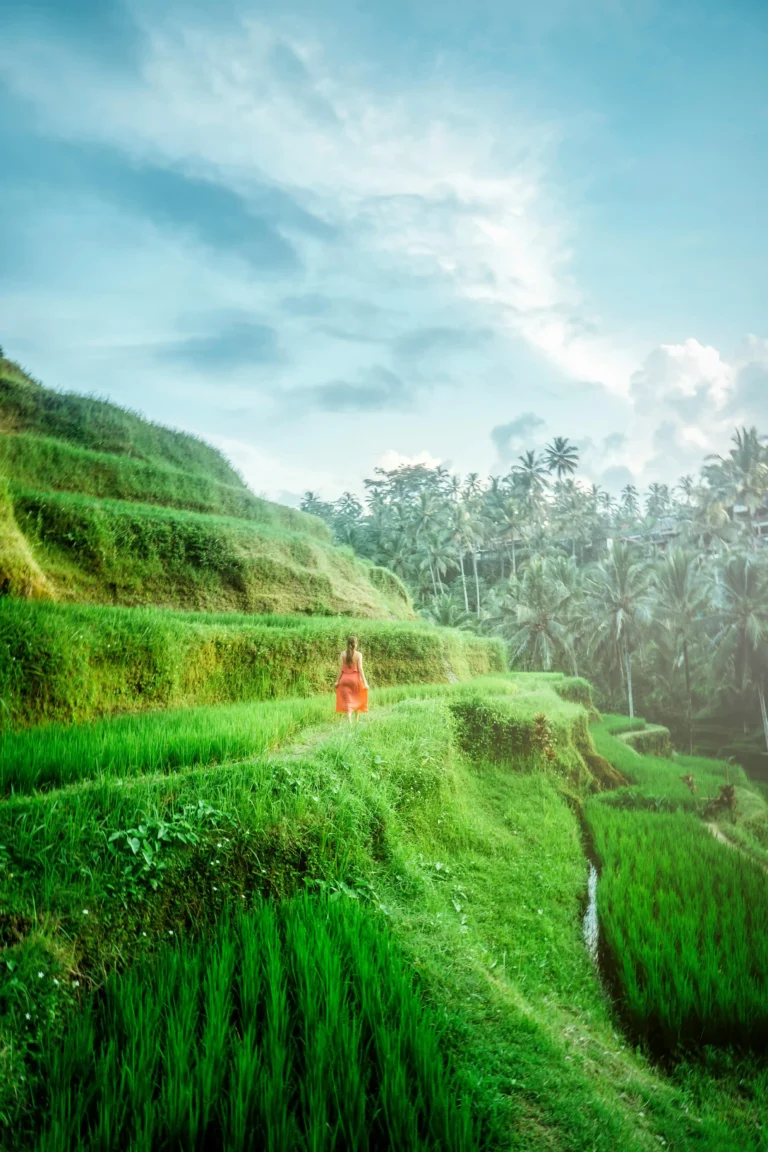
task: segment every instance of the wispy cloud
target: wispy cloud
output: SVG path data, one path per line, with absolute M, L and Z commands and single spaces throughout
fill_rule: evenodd
M 506 424 L 494 427 L 491 432 L 491 438 L 494 444 L 501 464 L 506 465 L 522 450 L 537 444 L 540 440 L 543 430 L 546 426 L 546 422 L 543 418 L 532 412 L 525 412 L 521 416 Z
M 16 89 L 43 106 L 56 131 L 67 137 L 114 142 L 144 165 L 145 205 L 156 212 L 158 203 L 178 206 L 181 215 L 206 216 L 215 196 L 222 198 L 221 228 L 236 236 L 244 210 L 251 219 L 263 209 L 264 188 L 288 200 L 306 234 L 311 224 L 326 238 L 342 227 L 350 242 L 345 256 L 310 252 L 309 282 L 321 283 L 329 269 L 356 256 L 376 265 L 380 277 L 405 277 L 412 291 L 428 282 L 435 297 L 465 306 L 468 326 L 521 336 L 567 375 L 625 392 L 636 359 L 619 345 L 597 334 L 568 269 L 572 237 L 565 213 L 557 207 L 550 170 L 559 129 L 513 116 L 509 99 L 472 101 L 436 81 L 396 96 L 382 95 L 360 70 L 345 68 L 308 37 L 288 36 L 248 18 L 235 35 L 206 27 L 149 31 L 140 83 L 124 78 L 107 86 L 97 108 L 92 99 L 93 80 L 70 54 L 56 57 L 56 70 L 0 50 L 2 68 Z M 64 105 L 55 98 L 63 83 L 69 94 Z M 183 164 L 186 189 L 177 173 Z

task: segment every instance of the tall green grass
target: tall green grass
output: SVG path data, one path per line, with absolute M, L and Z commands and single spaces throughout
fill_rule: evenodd
M 768 1034 L 768 876 L 751 861 L 719 844 L 693 816 L 682 812 L 668 814 L 618 810 L 596 801 L 586 811 L 602 873 L 598 890 L 598 914 L 624 1014 L 632 1031 L 668 1048 L 684 1043 L 764 1043 Z
M 478 1145 L 467 1099 L 461 1100 L 440 1048 L 442 1018 L 422 1004 L 409 970 L 391 942 L 386 926 L 350 902 L 318 902 L 305 897 L 279 905 L 259 904 L 252 913 L 221 921 L 210 939 L 168 950 L 116 978 L 75 1018 L 62 1043 L 50 1047 L 44 1069 L 48 1095 L 39 1152 L 101 1148 L 103 1152 L 187 1147 L 226 1152 L 258 1148 L 284 1152 L 388 1148 L 467 1152 Z
M 5 431 L 26 432 L 54 438 L 95 451 L 171 465 L 184 471 L 196 471 L 222 483 L 244 486 L 242 479 L 220 451 L 197 437 L 150 422 L 138 414 L 104 400 L 49 389 L 34 381 L 11 362 L 0 358 L 0 406 Z
M 0 734 L 0 795 L 61 786 L 88 779 L 166 772 L 185 766 L 208 765 L 257 756 L 274 749 L 306 727 L 331 719 L 335 704 L 330 696 L 288 699 L 117 717 L 84 725 L 50 725 L 40 729 Z
M 359 562 L 352 553 L 332 546 L 330 542 L 294 529 L 277 519 L 261 521 L 205 514 L 182 509 L 104 499 L 68 492 L 37 492 L 13 486 L 15 517 L 48 577 L 62 597 L 84 601 L 162 606 L 212 611 L 346 613 L 385 617 L 412 615 L 408 594 L 393 573 L 387 585 L 370 577 L 378 571 Z
M 575 809 L 563 799 L 557 776 L 468 762 L 458 754 L 447 705 L 450 696 L 479 686 L 442 685 L 448 699 L 407 699 L 432 694 L 432 686 L 395 686 L 381 693 L 380 699 L 404 698 L 397 707 L 372 710 L 366 722 L 298 736 L 298 747 L 242 763 L 181 770 L 174 774 L 97 780 L 63 791 L 8 798 L 0 806 L 0 1124 L 0 1144 L 11 1152 L 34 1145 L 24 1138 L 24 1118 L 39 1115 L 47 1096 L 39 1059 L 65 1040 L 93 985 L 102 986 L 106 973 L 162 951 L 168 941 L 208 935 L 224 912 L 260 893 L 280 900 L 309 887 L 386 910 L 392 931 L 451 1032 L 444 1047 L 481 1103 L 476 1114 L 494 1118 L 478 1143 L 489 1150 L 552 1147 L 567 1152 L 644 1152 L 661 1144 L 710 1152 L 760 1152 L 765 1067 L 739 1062 L 725 1078 L 709 1064 L 695 1080 L 672 1082 L 626 1045 L 582 945 L 580 920 L 587 872 Z M 153 850 L 160 833 L 159 866 L 149 871 L 126 837 L 130 830 Z M 487 688 L 498 697 L 497 678 Z
M 335 618 L 275 619 L 236 615 L 211 616 L 158 610 L 59 605 L 0 598 L 0 725 L 4 728 L 57 721 L 82 721 L 120 712 L 313 694 L 331 691 L 336 678 L 338 656 L 351 630 L 359 636 L 373 686 L 412 682 L 444 682 L 504 670 L 505 658 L 501 642 L 421 624 Z
M 50 725 L 29 730 L 0 733 L 0 796 L 68 785 L 82 780 L 170 772 L 179 768 L 215 764 L 255 757 L 275 749 L 307 728 L 332 719 L 336 707 L 333 694 L 323 696 L 242 703 L 116 717 L 79 725 Z M 442 695 L 455 695 L 492 686 L 496 692 L 514 691 L 514 684 L 499 677 L 476 681 L 472 685 L 458 684 L 402 686 L 374 690 L 369 698 L 372 710 L 406 700 Z
M 38 492 L 68 492 L 121 501 L 132 501 L 243 519 L 330 541 L 330 531 L 322 520 L 298 510 L 259 498 L 233 476 L 228 482 L 214 478 L 204 471 L 185 471 L 162 462 L 94 451 L 48 436 L 6 433 L 0 437 L 0 473 L 13 480 L 15 488 Z

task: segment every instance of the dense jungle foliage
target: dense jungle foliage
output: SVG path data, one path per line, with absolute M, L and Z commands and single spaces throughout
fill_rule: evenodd
M 333 504 L 306 493 L 302 508 L 327 520 L 337 540 L 398 573 L 406 581 L 424 615 L 442 624 L 505 637 L 514 667 L 532 670 L 560 669 L 587 676 L 598 688 L 601 706 L 643 713 L 669 726 L 679 743 L 749 759 L 756 771 L 767 771 L 768 723 L 765 700 L 768 671 L 768 523 L 768 450 L 756 428 L 737 430 L 728 455 L 706 459 L 699 477 L 683 476 L 674 488 L 656 482 L 644 495 L 628 484 L 616 500 L 609 492 L 578 480 L 579 450 L 565 438 L 555 438 L 542 453 L 526 450 L 506 476 L 483 480 L 475 473 L 463 479 L 441 467 L 407 466 L 366 479 L 366 506 L 348 492 Z

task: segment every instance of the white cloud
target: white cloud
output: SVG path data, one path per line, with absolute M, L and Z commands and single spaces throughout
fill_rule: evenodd
M 441 459 L 433 456 L 426 449 L 412 456 L 404 455 L 394 450 L 390 449 L 379 455 L 376 460 L 376 467 L 388 471 L 392 471 L 400 467 L 407 466 L 423 465 L 428 468 L 435 468 L 441 464 Z
M 759 396 L 766 395 L 764 414 L 768 417 L 768 341 L 749 335 L 730 356 L 691 337 L 679 344 L 662 345 L 652 351 L 631 379 L 631 395 L 635 406 L 631 437 L 634 459 L 631 465 L 643 480 L 673 480 L 686 471 L 697 470 L 705 453 L 725 452 L 736 423 L 760 421 Z
M 111 74 L 51 43 L 0 43 L 0 75 L 42 111 L 41 121 L 68 139 L 95 141 L 122 148 L 135 159 L 175 165 L 191 174 L 216 179 L 248 199 L 265 183 L 287 191 L 300 204 L 342 231 L 343 243 L 326 245 L 306 234 L 293 236 L 304 266 L 293 291 L 306 297 L 336 295 L 388 309 L 384 341 L 397 342 L 432 305 L 465 313 L 469 328 L 487 328 L 525 341 L 574 382 L 597 382 L 632 403 L 626 442 L 584 448 L 586 474 L 630 468 L 640 481 L 674 478 L 709 451 L 724 451 L 735 422 L 768 419 L 768 340 L 752 334 L 730 355 L 691 336 L 679 343 L 661 343 L 644 358 L 629 337 L 600 332 L 570 271 L 573 207 L 559 204 L 553 174 L 559 127 L 528 122 L 500 93 L 455 87 L 430 76 L 397 94 L 383 89 L 381 78 L 333 58 L 308 33 L 249 20 L 231 32 L 220 25 L 194 27 L 187 12 L 181 27 L 170 17 L 148 28 L 149 48 L 139 77 Z M 122 241 L 144 257 L 151 246 L 163 256 L 160 301 L 149 329 L 115 320 L 114 297 L 96 291 L 86 321 L 108 343 L 161 342 L 174 336 L 174 308 L 251 307 L 262 315 L 273 289 L 251 274 L 203 260 L 163 234 L 134 241 L 139 226 Z M 331 498 L 356 480 L 293 464 L 240 441 L 217 439 L 255 488 L 276 495 L 312 488 Z M 311 387 L 324 349 L 306 339 L 296 320 L 294 387 Z M 120 255 L 114 290 L 133 300 L 141 295 L 143 261 Z M 327 378 L 352 379 L 369 365 L 348 341 Z M 409 458 L 390 448 L 376 459 L 379 467 L 440 462 L 426 450 Z M 111 249 L 95 235 L 92 251 Z M 286 382 L 274 376 L 275 391 Z
M 638 404 L 645 404 L 660 400 L 665 403 L 673 402 L 678 398 L 693 398 L 702 408 L 708 406 L 718 411 L 723 408 L 733 387 L 734 366 L 725 362 L 718 350 L 711 346 L 703 345 L 693 338 L 689 338 L 679 345 L 663 344 L 648 356 L 642 368 L 633 374 L 631 380 L 631 394 Z

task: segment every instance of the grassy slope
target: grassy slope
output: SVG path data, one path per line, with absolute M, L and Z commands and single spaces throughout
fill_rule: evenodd
M 11 361 L 0 359 L 0 430 L 5 433 L 25 433 L 54 438 L 83 448 L 129 458 L 168 465 L 186 471 L 201 473 L 218 482 L 243 486 L 240 476 L 219 451 L 196 437 L 149 422 L 138 414 L 121 408 L 105 400 L 46 389 Z
M 413 615 L 408 595 L 395 575 L 363 564 L 349 552 L 315 535 L 288 529 L 280 524 L 212 515 L 68 493 L 38 493 L 12 488 L 15 516 L 49 581 L 61 600 L 141 605 L 206 611 L 347 613 L 376 618 L 408 618 Z
M 0 439 L 0 473 L 12 477 L 17 488 L 37 492 L 75 492 L 100 498 L 152 504 L 243 519 L 290 530 L 330 541 L 330 532 L 323 521 L 298 510 L 256 497 L 235 474 L 226 482 L 203 471 L 187 471 L 158 460 L 146 460 L 95 451 L 42 435 L 5 433 Z
M 379 708 L 356 729 L 322 724 L 299 735 L 296 728 L 318 719 L 298 701 L 278 705 L 297 712 L 289 736 L 299 743 L 243 763 L 145 776 L 102 778 L 50 794 L 19 797 L 0 806 L 0 843 L 5 845 L 1 883 L 6 941 L 13 941 L 0 990 L 6 1140 L 23 1140 L 13 1095 L 36 1089 L 20 1076 L 34 1074 L 37 1046 L 48 1052 L 66 1021 L 106 972 L 138 955 L 160 955 L 181 934 L 196 938 L 230 902 L 247 904 L 259 891 L 278 899 L 304 887 L 358 901 L 389 923 L 394 939 L 420 977 L 422 994 L 445 1023 L 442 1052 L 451 1061 L 483 1129 L 478 1147 L 608 1152 L 665 1147 L 731 1152 L 761 1148 L 760 1092 L 766 1090 L 765 1070 L 742 1061 L 683 1065 L 668 1079 L 624 1042 L 579 937 L 587 871 L 577 817 L 561 795 L 559 775 L 542 765 L 473 763 L 458 752 L 446 699 L 401 688 L 402 702 Z M 159 821 L 196 835 L 192 842 L 163 841 L 151 867 L 114 833 L 142 825 L 151 845 Z M 226 709 L 211 712 L 203 743 L 225 746 L 234 716 Z M 157 770 L 157 740 L 145 736 L 146 769 Z M 496 697 L 511 684 L 507 678 L 473 688 Z M 141 739 L 134 742 L 132 772 L 140 769 Z M 265 732 L 276 704 L 262 704 Z
M 0 513 L 0 590 L 19 595 L 51 595 L 56 599 L 128 605 L 147 604 L 204 611 L 305 612 L 389 619 L 413 618 L 408 592 L 394 574 L 356 559 L 350 550 L 333 548 L 326 526 L 319 519 L 256 497 L 220 452 L 194 436 L 153 424 L 106 401 L 45 389 L 8 360 L 0 360 L 0 480 L 4 484 Z
M 357 633 L 374 685 L 429 681 L 446 682 L 504 669 L 505 659 L 502 643 L 416 622 L 354 621 L 339 618 L 267 617 L 175 613 L 154 609 L 101 608 L 0 599 L 0 728 L 49 721 L 80 721 L 117 712 L 250 700 L 331 691 L 337 672 L 337 658 L 351 629 Z

